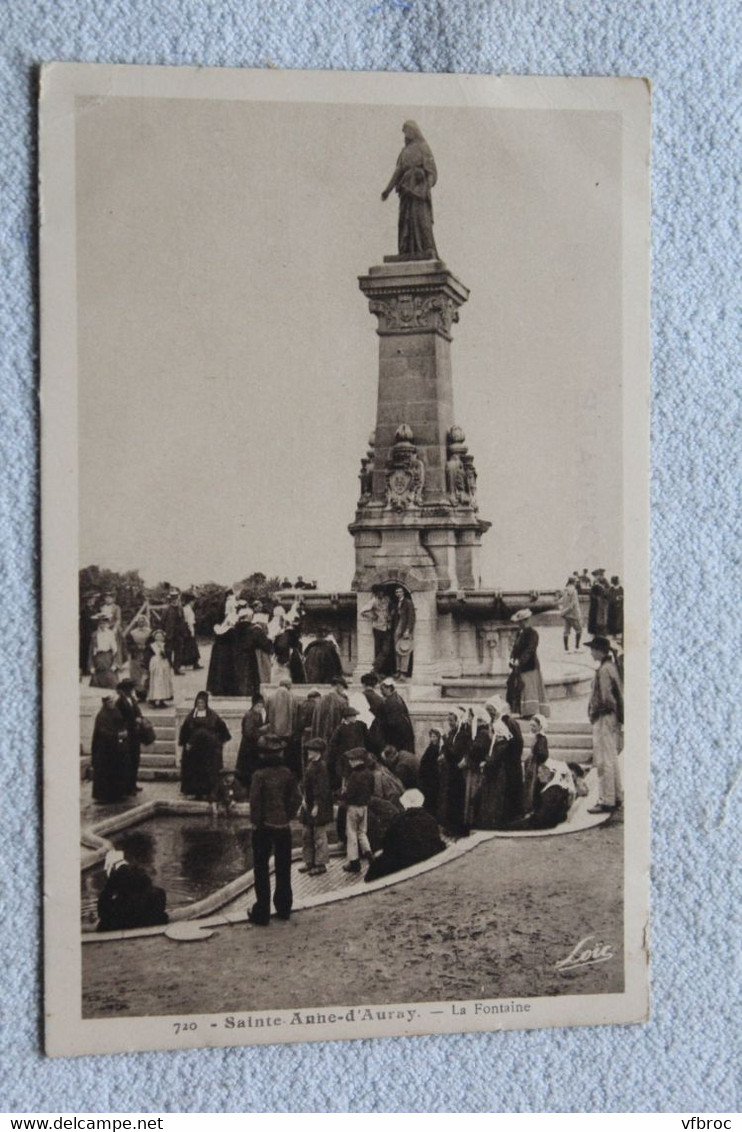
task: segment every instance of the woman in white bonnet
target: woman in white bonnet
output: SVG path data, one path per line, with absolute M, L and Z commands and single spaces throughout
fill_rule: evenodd
M 98 931 L 125 930 L 168 923 L 169 918 L 166 912 L 166 894 L 164 889 L 154 886 L 148 873 L 143 867 L 126 859 L 124 852 L 112 848 L 106 855 L 104 866 L 107 877 L 105 885 L 98 898 Z
M 493 829 L 502 828 L 506 823 L 522 818 L 524 811 L 521 757 L 523 749 L 523 737 L 518 723 L 511 717 L 508 706 L 500 697 L 496 696 L 486 701 L 485 708 L 490 718 L 491 741 L 484 772 L 483 795 L 480 806 L 480 828 Z

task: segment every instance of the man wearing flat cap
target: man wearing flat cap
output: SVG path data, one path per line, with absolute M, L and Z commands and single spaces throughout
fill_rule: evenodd
M 294 776 L 283 763 L 284 744 L 277 736 L 268 733 L 259 740 L 258 747 L 262 765 L 252 776 L 250 795 L 250 817 L 253 828 L 252 838 L 255 896 L 255 901 L 248 915 L 249 922 L 258 926 L 268 926 L 270 922 L 271 890 L 270 873 L 270 857 L 275 856 L 275 889 L 273 903 L 278 917 L 286 921 L 290 918 L 293 900 L 291 881 L 291 865 L 292 847 L 290 823 L 297 816 L 302 798 Z
M 367 748 L 368 730 L 366 725 L 359 717 L 358 709 L 347 703 L 343 709 L 341 721 L 332 734 L 328 746 L 328 767 L 333 790 L 338 790 L 347 770 L 344 757 L 347 752 L 355 748 Z

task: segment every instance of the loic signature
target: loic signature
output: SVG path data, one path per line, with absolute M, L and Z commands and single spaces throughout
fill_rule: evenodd
M 614 958 L 614 953 L 610 944 L 597 941 L 595 935 L 591 934 L 579 941 L 568 955 L 555 964 L 556 969 L 560 971 L 566 971 L 581 967 L 602 963 Z

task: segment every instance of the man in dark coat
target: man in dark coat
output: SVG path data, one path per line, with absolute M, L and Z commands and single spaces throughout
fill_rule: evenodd
M 382 759 L 385 764 L 400 781 L 406 789 L 417 788 L 419 784 L 419 761 L 414 754 L 406 750 L 398 750 L 393 746 L 388 745 L 383 749 Z
M 608 606 L 608 589 L 605 579 L 605 570 L 601 568 L 593 571 L 593 582 L 590 589 L 590 597 L 588 621 L 588 633 L 595 635 L 605 635 L 607 628 Z
M 253 828 L 252 838 L 255 896 L 255 901 L 248 915 L 249 922 L 257 926 L 268 926 L 270 919 L 271 890 L 270 871 L 270 857 L 275 856 L 275 888 L 273 902 L 278 918 L 286 920 L 290 918 L 293 901 L 291 882 L 292 845 L 290 823 L 297 815 L 302 800 L 295 777 L 282 761 L 283 745 L 277 737 L 267 734 L 258 742 L 263 765 L 253 774 L 250 793 L 250 817 Z
M 409 677 L 412 671 L 414 644 L 415 610 L 412 598 L 402 587 L 397 587 L 395 591 L 396 606 L 393 619 L 393 635 L 397 678 Z
M 180 594 L 176 591 L 172 591 L 169 596 L 169 603 L 161 617 L 161 627 L 165 634 L 165 646 L 167 656 L 173 670 L 173 675 L 180 675 L 181 671 L 183 651 L 188 630 L 180 601 Z
M 623 636 L 623 613 L 624 591 L 618 576 L 612 576 L 610 580 L 610 586 L 607 597 L 608 604 L 607 625 L 607 635 L 615 637 Z
M 301 752 L 302 770 L 306 764 L 305 753 L 307 744 L 312 734 L 312 724 L 316 705 L 320 697 L 320 690 L 312 688 L 308 691 L 305 699 L 300 699 L 297 704 L 295 723 L 295 741 L 297 749 Z
M 136 698 L 135 691 L 136 686 L 133 680 L 126 678 L 117 685 L 118 697 L 116 701 L 116 706 L 124 721 L 127 730 L 128 764 L 127 793 L 132 795 L 142 790 L 137 781 L 141 752 L 141 743 L 142 713 Z
M 332 789 L 338 790 L 347 771 L 343 756 L 349 751 L 355 748 L 365 748 L 368 735 L 368 730 L 365 723 L 358 718 L 359 714 L 357 709 L 348 704 L 343 709 L 341 722 L 331 735 L 328 745 L 328 767 Z
M 381 753 L 384 743 L 378 718 L 379 713 L 383 706 L 384 701 L 383 697 L 378 690 L 379 678 L 375 672 L 370 672 L 361 677 L 362 692 L 366 699 L 374 718 L 369 729 L 366 745 L 368 750 L 377 755 Z
M 323 738 L 327 743 L 343 718 L 343 712 L 348 705 L 347 684 L 343 676 L 337 676 L 332 680 L 333 688 L 314 703 L 315 707 L 312 721 L 311 738 Z
M 333 802 L 328 769 L 325 761 L 326 745 L 323 739 L 315 739 L 308 742 L 306 751 L 307 765 L 304 777 L 304 800 L 301 811 L 303 830 L 303 854 L 304 864 L 298 870 L 313 876 L 326 874 L 329 857 L 327 829 L 333 819 Z
M 388 678 L 381 683 L 382 701 L 378 708 L 376 716 L 384 745 L 394 747 L 398 750 L 406 750 L 414 753 L 415 745 L 414 733 L 406 702 L 399 694 L 392 679 Z

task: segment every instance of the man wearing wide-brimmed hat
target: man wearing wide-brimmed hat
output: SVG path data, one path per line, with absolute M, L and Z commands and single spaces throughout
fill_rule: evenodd
M 255 900 L 247 918 L 253 925 L 268 926 L 270 919 L 271 894 L 270 873 L 270 856 L 275 856 L 275 888 L 273 902 L 278 918 L 286 920 L 290 918 L 293 900 L 291 881 L 291 863 L 292 847 L 290 823 L 297 814 L 302 800 L 294 775 L 283 763 L 284 744 L 276 735 L 268 733 L 259 740 L 258 747 L 262 764 L 252 777 L 250 795 L 250 816 L 253 829 L 252 836 Z
M 588 811 L 594 813 L 612 812 L 622 805 L 622 788 L 618 759 L 621 737 L 620 729 L 623 723 L 623 687 L 617 667 L 611 658 L 611 646 L 609 640 L 602 636 L 597 636 L 584 644 L 590 648 L 593 659 L 599 663 L 593 679 L 587 713 L 593 729 L 593 759 L 598 771 L 599 802 Z

